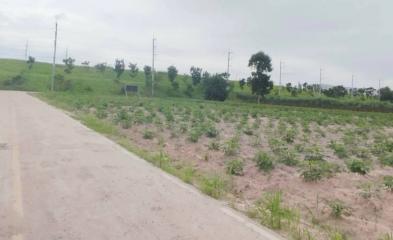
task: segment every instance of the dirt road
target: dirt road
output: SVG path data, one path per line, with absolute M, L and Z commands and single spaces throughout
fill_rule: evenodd
M 0 240 L 10 240 L 104 240 L 148 240 L 152 239 L 173 240 L 209 239 L 216 240 L 280 239 L 277 235 L 255 224 L 236 212 L 226 207 L 221 202 L 208 198 L 189 186 L 170 176 L 134 155 L 129 153 L 104 137 L 88 129 L 62 112 L 25 93 L 0 91 Z

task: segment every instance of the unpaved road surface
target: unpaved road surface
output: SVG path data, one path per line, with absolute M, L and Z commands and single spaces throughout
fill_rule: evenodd
M 204 196 L 191 187 L 170 176 L 100 135 L 88 129 L 62 112 L 23 92 L 0 91 L 0 240 L 7 240 L 124 240 L 151 240 L 155 239 L 170 240 L 189 240 L 193 239 L 216 240 L 280 239 L 277 235 L 257 225 L 227 207 L 222 203 Z

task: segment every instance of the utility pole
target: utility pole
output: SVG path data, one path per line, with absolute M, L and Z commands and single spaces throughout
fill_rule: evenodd
M 319 93 L 321 96 L 322 92 L 322 82 L 323 74 L 323 70 L 324 69 L 320 68 L 320 72 L 319 87 Z
M 29 43 L 27 39 L 25 47 L 25 60 L 29 59 L 28 58 L 28 45 Z
M 351 95 L 353 98 L 354 94 L 354 83 L 355 75 L 352 74 L 351 89 Z
M 379 100 L 381 100 L 381 79 L 379 79 L 379 83 L 378 90 Z
M 232 53 L 229 49 L 228 53 L 227 66 L 227 80 L 229 80 L 230 72 L 230 67 L 231 55 Z
M 55 28 L 55 32 L 54 45 L 54 49 L 53 60 L 52 69 L 51 86 L 51 91 L 54 91 L 54 80 L 55 74 L 56 62 L 56 58 L 57 42 L 57 34 L 58 24 L 56 19 Z
M 283 62 L 281 61 L 280 60 L 280 64 L 279 77 L 279 89 L 278 87 L 279 94 L 280 96 L 281 91 L 282 77 L 283 66 Z
M 66 48 L 65 59 L 68 59 L 68 47 Z
M 155 54 L 156 48 L 155 43 L 156 45 L 156 40 L 153 34 L 152 47 L 152 81 L 151 85 L 152 91 L 151 89 L 152 98 L 154 95 L 154 89 L 155 73 L 155 60 L 156 52 Z

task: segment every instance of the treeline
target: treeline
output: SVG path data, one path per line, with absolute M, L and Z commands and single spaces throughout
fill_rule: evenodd
M 319 97 L 304 97 L 300 96 L 295 98 L 290 96 L 278 96 L 270 95 L 261 100 L 261 103 L 267 104 L 280 105 L 302 107 L 327 108 L 325 109 L 338 109 L 358 111 L 377 112 L 393 112 L 393 103 L 384 101 L 370 100 L 362 101 L 358 99 L 342 98 L 328 98 L 323 96 Z M 246 94 L 241 93 L 237 93 L 236 96 L 239 99 L 249 102 L 255 102 L 257 97 Z

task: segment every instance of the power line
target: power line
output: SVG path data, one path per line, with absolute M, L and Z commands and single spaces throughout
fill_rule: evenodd
M 53 59 L 52 70 L 51 87 L 51 91 L 54 91 L 54 80 L 55 74 L 56 62 L 56 58 L 57 42 L 57 36 L 58 24 L 56 20 L 55 27 L 55 31 L 54 46 L 54 50 Z

